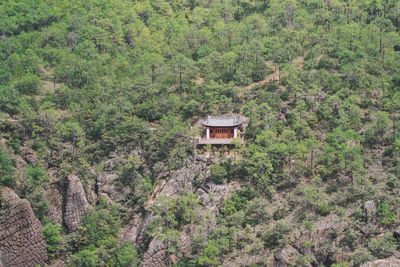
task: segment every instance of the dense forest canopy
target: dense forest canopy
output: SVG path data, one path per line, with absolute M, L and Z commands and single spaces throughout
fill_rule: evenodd
M 21 197 L 30 201 L 34 213 L 41 221 L 51 263 L 61 259 L 71 266 L 136 266 L 140 264 L 153 237 L 163 241 L 174 266 L 266 266 L 280 248 L 296 247 L 298 255 L 288 263 L 292 266 L 359 266 L 365 262 L 392 256 L 400 248 L 400 241 L 391 235 L 400 221 L 400 2 L 396 0 L 170 0 L 84 0 L 2 0 L 0 7 L 0 185 L 11 188 Z M 208 219 L 199 215 L 200 203 L 194 189 L 174 198 L 158 197 L 154 205 L 150 200 L 161 183 L 175 178 L 168 175 L 193 163 L 192 156 L 214 148 L 195 149 L 197 129 L 193 123 L 208 114 L 244 114 L 250 121 L 245 134 L 245 143 L 234 148 L 240 156 L 233 159 L 221 157 L 208 163 L 210 178 L 193 181 L 194 188 L 202 188 L 209 183 L 224 185 L 238 184 L 238 188 L 227 197 L 217 211 L 214 226 L 205 236 L 192 231 L 191 253 L 180 253 L 179 233 L 194 225 L 207 225 Z M 62 188 L 68 175 L 75 172 L 81 180 L 88 195 L 111 152 L 131 154 L 117 170 L 116 187 L 125 187 L 131 190 L 127 197 L 117 201 L 105 200 L 99 194 L 78 230 L 72 233 L 50 216 L 51 205 L 46 193 L 55 183 Z M 345 236 L 336 244 L 328 239 L 327 253 L 318 252 L 311 236 L 319 221 L 335 215 L 347 224 L 335 234 Z M 132 208 L 138 213 L 151 214 L 154 218 L 145 229 L 143 241 L 135 244 L 120 241 L 120 230 L 126 225 Z M 35 156 L 21 172 L 17 159 L 28 147 Z M 362 204 L 372 199 L 377 207 L 372 221 L 364 213 Z M 300 232 L 311 234 L 301 245 L 293 245 Z

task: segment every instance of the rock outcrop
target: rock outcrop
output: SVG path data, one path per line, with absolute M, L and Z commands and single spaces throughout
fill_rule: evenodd
M 70 232 L 75 231 L 80 225 L 84 216 L 89 210 L 91 207 L 87 199 L 81 182 L 78 176 L 74 174 L 70 174 L 67 179 L 67 189 L 65 197 L 65 207 L 63 219 L 65 225 Z
M 400 265 L 400 259 L 393 257 L 392 257 L 385 259 L 381 259 L 370 262 L 365 263 L 360 267 L 399 267 Z
M 310 256 L 314 264 L 318 266 L 324 264 L 331 262 L 337 262 L 342 260 L 341 255 L 338 251 L 339 245 L 344 236 L 339 233 L 343 233 L 347 225 L 345 222 L 335 215 L 330 215 L 325 217 L 318 221 L 314 229 L 310 231 L 306 231 L 301 234 L 300 237 L 295 240 L 294 246 L 301 254 Z M 312 246 L 306 246 L 307 243 L 312 244 Z
M 131 211 L 132 216 L 128 223 L 121 232 L 121 239 L 125 241 L 132 242 L 139 244 L 144 244 L 144 237 L 147 227 L 154 218 L 153 214 L 150 207 L 155 204 L 160 197 L 176 198 L 189 192 L 194 192 L 198 197 L 201 207 L 196 212 L 196 221 L 207 217 L 207 223 L 206 227 L 200 229 L 195 225 L 185 227 L 181 233 L 180 238 L 180 245 L 176 255 L 172 255 L 168 256 L 166 252 L 166 245 L 160 240 L 153 238 L 146 250 L 141 266 L 145 267 L 160 266 L 169 266 L 169 264 L 174 262 L 177 255 L 187 255 L 191 253 L 192 234 L 195 233 L 206 236 L 215 226 L 218 209 L 231 192 L 236 190 L 240 187 L 239 184 L 233 182 L 228 184 L 219 185 L 209 182 L 210 172 L 207 162 L 195 160 L 193 161 L 188 161 L 183 168 L 171 172 L 165 173 L 160 172 L 160 176 L 156 185 L 145 206 L 146 213 L 133 209 Z M 202 184 L 201 188 L 195 185 Z
M 166 252 L 166 246 L 163 242 L 158 239 L 154 238 L 150 243 L 148 249 L 144 255 L 140 267 L 165 267 L 169 266 L 169 259 Z
M 42 231 L 42 226 L 39 220 L 36 218 L 28 201 L 21 199 L 9 188 L 3 188 L 1 192 L 0 225 L 0 266 L 30 267 L 31 266 L 44 265 L 47 261 L 48 257 L 47 250 Z

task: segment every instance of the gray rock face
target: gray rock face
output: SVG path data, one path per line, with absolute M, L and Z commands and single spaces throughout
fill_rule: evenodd
M 372 222 L 376 216 L 377 210 L 376 204 L 374 200 L 370 200 L 365 202 L 363 208 L 368 221 L 368 222 Z
M 127 225 L 120 234 L 122 240 L 142 244 L 147 227 L 154 218 L 150 207 L 155 204 L 160 197 L 164 197 L 175 198 L 188 192 L 195 192 L 199 200 L 203 207 L 196 210 L 196 215 L 199 221 L 202 217 L 207 217 L 207 225 L 204 229 L 195 225 L 185 227 L 180 234 L 180 244 L 176 255 L 167 255 L 166 250 L 166 245 L 159 240 L 153 239 L 150 244 L 145 253 L 141 266 L 151 267 L 154 266 L 169 266 L 175 262 L 177 255 L 184 255 L 190 254 L 193 233 L 207 235 L 215 226 L 215 216 L 219 207 L 230 193 L 238 188 L 239 184 L 232 183 L 224 185 L 218 185 L 211 183 L 206 184 L 203 188 L 196 188 L 195 184 L 199 181 L 207 181 L 210 175 L 209 168 L 205 162 L 193 160 L 180 169 L 169 173 L 163 173 L 160 170 L 160 177 L 156 185 L 145 206 L 148 212 L 144 215 L 140 213 L 136 210 L 132 210 L 132 216 Z
M 207 206 L 210 202 L 210 198 L 207 192 L 205 191 L 201 188 L 199 188 L 196 193 L 197 193 L 199 200 L 199 201 L 203 206 Z
M 67 179 L 68 186 L 65 198 L 65 210 L 63 218 L 65 225 L 69 231 L 75 231 L 80 225 L 84 216 L 89 210 L 91 207 L 87 200 L 82 184 L 78 176 L 74 174 L 70 174 Z
M 28 201 L 21 199 L 9 188 L 3 188 L 1 193 L 2 197 L 0 212 L 0 266 L 30 267 L 31 266 L 43 265 L 47 262 L 48 258 L 46 246 L 42 232 L 42 226 L 39 220 L 36 218 Z
M 334 261 L 340 261 L 341 253 L 338 253 L 339 242 L 340 243 L 344 236 L 344 235 L 339 234 L 344 232 L 344 231 L 347 226 L 348 225 L 335 215 L 330 215 L 325 217 L 318 221 L 315 228 L 310 232 L 306 231 L 300 235 L 301 236 L 294 241 L 294 246 L 301 254 L 308 255 L 312 258 L 313 264 L 318 266 L 325 262 Z M 314 245 L 311 247 L 304 245 L 310 241 Z M 332 236 L 337 236 L 333 239 Z
M 140 265 L 140 267 L 165 267 L 169 266 L 169 260 L 166 252 L 166 248 L 165 244 L 161 241 L 155 238 L 150 242 L 150 244 L 148 249 L 146 252 Z
M 115 180 L 119 179 L 118 178 L 118 175 L 114 173 L 106 171 L 104 171 L 98 176 L 97 183 L 97 187 L 100 194 L 106 194 L 112 201 L 116 201 L 117 202 L 122 201 L 127 198 L 127 197 L 131 192 L 132 191 L 130 187 L 120 187 L 115 185 Z
M 142 222 L 142 218 L 141 214 L 137 211 L 135 210 L 131 210 L 132 215 L 128 224 L 125 226 L 121 234 L 121 237 L 123 241 L 132 242 L 136 242 L 139 234 L 141 230 Z
M 365 263 L 360 267 L 399 267 L 400 265 L 400 259 L 393 257 L 392 257 L 385 259 L 381 259 L 370 262 Z

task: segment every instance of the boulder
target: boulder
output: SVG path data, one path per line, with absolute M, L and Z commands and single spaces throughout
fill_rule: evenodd
M 364 211 L 367 218 L 368 222 L 372 222 L 376 216 L 377 210 L 376 204 L 374 200 L 368 200 L 370 201 L 366 201 L 363 206 Z
M 84 216 L 89 210 L 91 207 L 87 199 L 81 182 L 78 176 L 74 174 L 70 174 L 67 179 L 67 190 L 65 198 L 65 207 L 63 219 L 64 223 L 68 230 L 72 232 L 76 230 L 80 225 Z
M 196 193 L 197 193 L 199 200 L 199 201 L 203 206 L 207 206 L 210 202 L 210 198 L 207 192 L 201 188 L 199 188 Z
M 46 244 L 42 232 L 42 226 L 39 220 L 35 217 L 30 204 L 27 200 L 20 199 L 10 188 L 3 188 L 1 192 L 0 223 L 0 266 L 30 267 L 31 266 L 45 265 L 48 259 Z

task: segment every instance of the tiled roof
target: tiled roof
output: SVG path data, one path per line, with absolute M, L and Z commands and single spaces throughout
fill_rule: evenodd
M 201 124 L 212 127 L 226 127 L 237 126 L 243 123 L 243 122 L 239 116 L 229 115 L 225 115 L 227 116 L 209 116 L 204 120 L 201 121 Z

